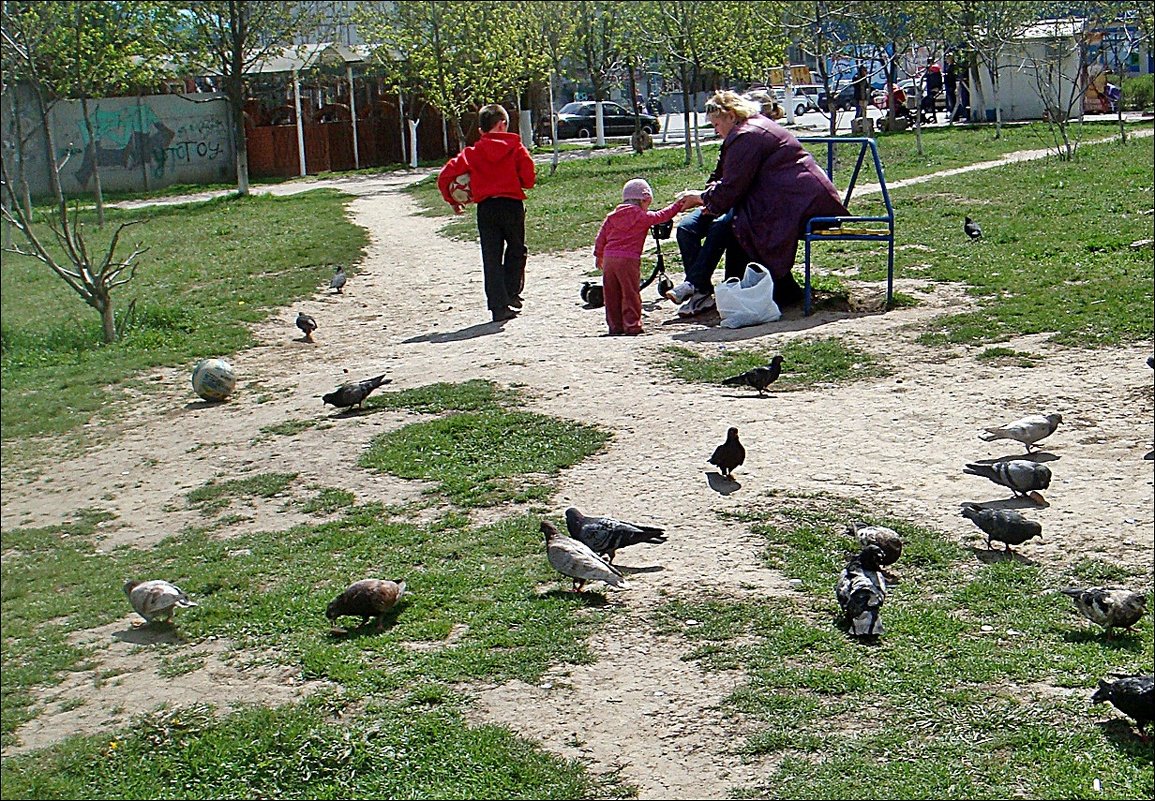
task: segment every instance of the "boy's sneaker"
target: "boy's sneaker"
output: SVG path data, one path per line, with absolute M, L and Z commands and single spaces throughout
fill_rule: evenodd
M 665 294 L 665 297 L 673 302 L 681 304 L 688 300 L 697 290 L 693 284 L 689 282 L 683 282 Z
M 699 292 L 695 292 L 678 310 L 679 317 L 692 317 L 710 310 L 716 308 L 715 298 L 713 294 L 708 294 Z

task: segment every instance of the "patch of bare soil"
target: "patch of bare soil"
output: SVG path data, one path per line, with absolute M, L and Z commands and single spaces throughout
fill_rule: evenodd
M 232 357 L 241 381 L 230 402 L 212 407 L 195 400 L 184 371 L 155 371 L 156 392 L 145 402 L 129 404 L 115 429 L 81 457 L 63 459 L 34 481 L 4 477 L 2 527 L 39 526 L 67 521 L 83 508 L 100 507 L 117 515 L 102 531 L 105 545 L 149 545 L 201 519 L 184 496 L 206 482 L 272 472 L 300 474 L 284 497 L 233 508 L 234 522 L 219 534 L 282 529 L 312 517 L 295 505 L 318 487 L 343 487 L 362 501 L 402 502 L 420 496 L 423 485 L 357 469 L 355 461 L 372 436 L 405 423 L 403 412 L 335 415 L 318 397 L 344 380 L 389 372 L 392 390 L 476 378 L 524 386 L 534 411 L 603 425 L 616 433 L 607 450 L 563 473 L 553 514 L 567 507 L 668 527 L 668 543 L 625 550 L 616 561 L 634 569 L 632 589 L 609 596 L 621 611 L 592 643 L 599 660 L 591 665 L 557 665 L 540 684 L 474 687 L 473 719 L 501 723 L 559 755 L 587 759 L 595 771 L 616 771 L 646 798 L 718 798 L 764 774 L 768 766 L 736 757 L 748 726 L 720 705 L 743 678 L 740 672 L 707 673 L 683 658 L 689 647 L 677 638 L 657 635 L 650 619 L 657 606 L 672 599 L 759 596 L 787 591 L 790 578 L 762 565 L 763 542 L 719 511 L 738 510 L 771 490 L 828 491 L 857 498 L 872 508 L 940 529 L 967 545 L 981 542 L 980 532 L 957 512 L 962 501 L 1004 501 L 1009 493 L 961 471 L 965 462 L 1023 453 L 1018 443 L 979 441 L 981 428 L 1054 408 L 1065 421 L 1045 443 L 1054 473 L 1046 507 L 1028 512 L 1044 525 L 1044 537 L 1020 548 L 1027 557 L 1056 568 L 1087 557 L 1150 569 L 1153 542 L 1152 445 L 1152 379 L 1143 347 L 1071 352 L 1034 335 L 1006 345 L 1042 357 L 1036 367 L 978 362 L 972 349 L 929 350 L 915 343 L 919 324 L 970 303 L 962 288 L 907 278 L 897 288 L 920 299 L 918 307 L 871 313 L 878 286 L 858 283 L 849 310 L 824 310 L 806 319 L 794 310 L 778 323 L 736 330 L 678 318 L 671 304 L 647 291 L 643 337 L 608 338 L 601 312 L 583 308 L 577 291 L 593 260 L 588 251 L 530 256 L 523 316 L 501 326 L 487 321 L 477 245 L 450 241 L 398 191 L 411 176 L 388 176 L 335 182 L 355 195 L 351 215 L 373 234 L 369 253 L 341 296 L 319 293 L 258 327 L 259 346 Z M 18 733 L 25 747 L 40 746 L 87 727 L 107 727 L 156 703 L 253 701 L 279 703 L 310 689 L 282 671 L 239 674 L 207 643 L 189 644 L 183 651 L 204 654 L 204 666 L 169 680 L 156 677 L 157 657 L 127 648 L 119 624 L 85 633 L 98 645 L 94 668 L 44 692 L 42 713 Z M 709 354 L 746 346 L 770 347 L 804 336 L 841 337 L 889 362 L 892 376 L 760 397 L 752 390 L 678 383 L 662 366 L 664 345 L 679 344 Z M 730 426 L 738 426 L 749 455 L 731 485 L 716 480 L 706 460 Z M 261 434 L 261 428 L 291 420 L 325 421 L 292 437 Z M 316 345 L 301 343 L 293 321 L 299 308 L 317 319 Z M 913 250 L 899 255 L 898 274 L 921 257 Z M 114 692 L 101 672 L 121 680 Z

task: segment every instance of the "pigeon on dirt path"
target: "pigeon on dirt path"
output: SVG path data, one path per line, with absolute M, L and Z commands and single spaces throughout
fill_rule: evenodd
M 985 433 L 978 436 L 985 441 L 992 441 L 1000 439 L 1012 439 L 1025 444 L 1028 454 L 1035 443 L 1053 433 L 1062 421 L 1062 414 L 1054 413 L 1043 415 L 1031 415 L 1000 426 L 985 429 Z
M 869 545 L 850 561 L 843 570 L 835 587 L 836 597 L 845 616 L 850 624 L 850 633 L 857 637 L 882 635 L 884 627 L 879 613 L 887 592 L 886 582 L 880 571 L 880 561 L 883 557 L 882 549 L 874 545 Z
M 334 290 L 338 294 L 343 294 L 343 288 L 347 282 L 347 278 L 342 265 L 338 265 L 335 270 L 334 274 L 329 283 L 329 288 Z
M 1090 699 L 1093 704 L 1109 702 L 1126 715 L 1135 720 L 1140 738 L 1146 744 L 1150 739 L 1144 730 L 1155 718 L 1155 676 L 1139 674 L 1129 675 L 1123 674 L 1109 674 L 1114 680 L 1104 679 L 1099 680 L 1097 689 Z
M 991 540 L 1002 541 L 1007 552 L 1011 552 L 1011 545 L 1019 545 L 1036 536 L 1041 538 L 1041 523 L 1027 519 L 1016 511 L 1004 509 L 989 509 L 973 503 L 963 503 L 962 508 L 962 515 L 969 519 L 987 535 L 987 548 L 992 549 Z
M 188 595 L 178 587 L 164 580 L 135 581 L 131 580 L 123 584 L 123 589 L 135 611 L 149 624 L 156 622 L 171 622 L 177 608 L 194 607 L 198 605 L 189 599 Z
M 323 404 L 331 404 L 338 408 L 343 408 L 351 409 L 354 405 L 363 408 L 363 402 L 373 391 L 384 384 L 390 383 L 393 379 L 386 379 L 384 373 L 382 375 L 357 382 L 343 384 L 333 391 L 322 396 Z
M 548 561 L 553 568 L 564 575 L 573 579 L 573 591 L 578 592 L 589 581 L 602 581 L 613 588 L 624 589 L 629 588 L 620 571 L 601 558 L 585 544 L 571 537 L 562 534 L 550 522 L 543 520 L 539 526 L 544 535 Z
M 738 437 L 738 429 L 734 427 L 729 427 L 725 442 L 717 447 L 708 461 L 718 467 L 723 477 L 731 477 L 732 471 L 744 462 L 746 452 Z
M 964 229 L 967 236 L 972 240 L 977 240 L 982 238 L 982 230 L 978 223 L 974 221 L 969 216 L 965 216 Z
M 756 389 L 761 397 L 768 386 L 775 382 L 780 375 L 783 356 L 777 355 L 772 358 L 770 365 L 754 368 L 741 374 L 723 379 L 722 384 L 727 385 L 746 385 Z
M 313 317 L 304 313 L 303 311 L 299 311 L 296 321 L 296 325 L 304 334 L 304 341 L 309 342 L 313 342 L 312 334 L 317 328 L 317 323 Z
M 376 618 L 376 631 L 381 632 L 384 628 L 384 620 L 386 615 L 406 593 L 406 581 L 396 580 L 364 579 L 352 583 L 326 607 L 326 616 L 330 622 L 335 622 L 340 616 L 358 616 L 362 618 L 360 625 L 364 626 L 372 616 Z
M 967 463 L 963 473 L 984 477 L 995 483 L 1009 488 L 1017 495 L 1024 495 L 1048 488 L 1052 477 L 1051 471 L 1046 465 L 1028 460 L 1017 459 L 987 464 Z
M 1121 588 L 1091 587 L 1086 589 L 1070 588 L 1061 590 L 1062 593 L 1072 598 L 1078 611 L 1085 617 L 1104 628 L 1108 639 L 1113 639 L 1115 627 L 1122 627 L 1128 630 L 1146 614 L 1146 595 Z
M 607 562 L 612 563 L 617 550 L 641 543 L 662 544 L 667 539 L 662 528 L 651 526 L 633 524 L 608 517 L 584 516 L 575 506 L 565 510 L 567 528 L 571 537 L 585 544 L 600 557 L 605 558 Z

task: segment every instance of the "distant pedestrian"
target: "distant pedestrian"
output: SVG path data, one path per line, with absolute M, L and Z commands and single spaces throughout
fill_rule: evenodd
M 642 250 L 651 227 L 671 220 L 683 207 L 683 202 L 678 200 L 657 212 L 648 211 L 653 199 L 653 190 L 644 179 L 636 178 L 627 181 L 622 190 L 622 203 L 607 215 L 596 238 L 594 253 L 598 269 L 602 271 L 607 325 L 611 336 L 634 336 L 643 332 L 641 320 L 640 266 Z
M 945 66 L 943 70 L 943 79 L 945 90 L 945 98 L 948 121 L 953 121 L 955 117 L 957 97 L 958 73 L 958 68 L 953 54 L 949 53 L 945 57 Z
M 487 303 L 494 323 L 513 319 L 521 309 L 527 251 L 525 243 L 525 190 L 534 188 L 536 177 L 534 163 L 519 135 L 508 132 L 509 114 L 499 103 L 483 106 L 479 113 L 480 139 L 447 162 L 439 173 L 438 186 L 443 197 L 459 215 L 464 212 L 463 206 L 450 195 L 450 184 L 461 175 L 469 174 L 472 199 L 477 205 L 477 219 Z

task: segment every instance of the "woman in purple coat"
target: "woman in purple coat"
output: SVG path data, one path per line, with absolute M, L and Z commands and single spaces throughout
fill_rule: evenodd
M 850 215 L 842 203 L 837 190 L 811 155 L 793 135 L 779 124 L 760 114 L 758 106 L 730 90 L 714 94 L 706 105 L 707 116 L 724 145 L 722 180 L 705 190 L 685 193 L 686 209 L 701 205 L 714 214 L 721 214 L 733 207 L 733 241 L 729 247 L 738 249 L 741 262 L 755 261 L 766 267 L 775 280 L 774 300 L 781 307 L 801 302 L 803 293 L 792 273 L 799 240 L 804 234 L 806 221 L 811 217 Z

